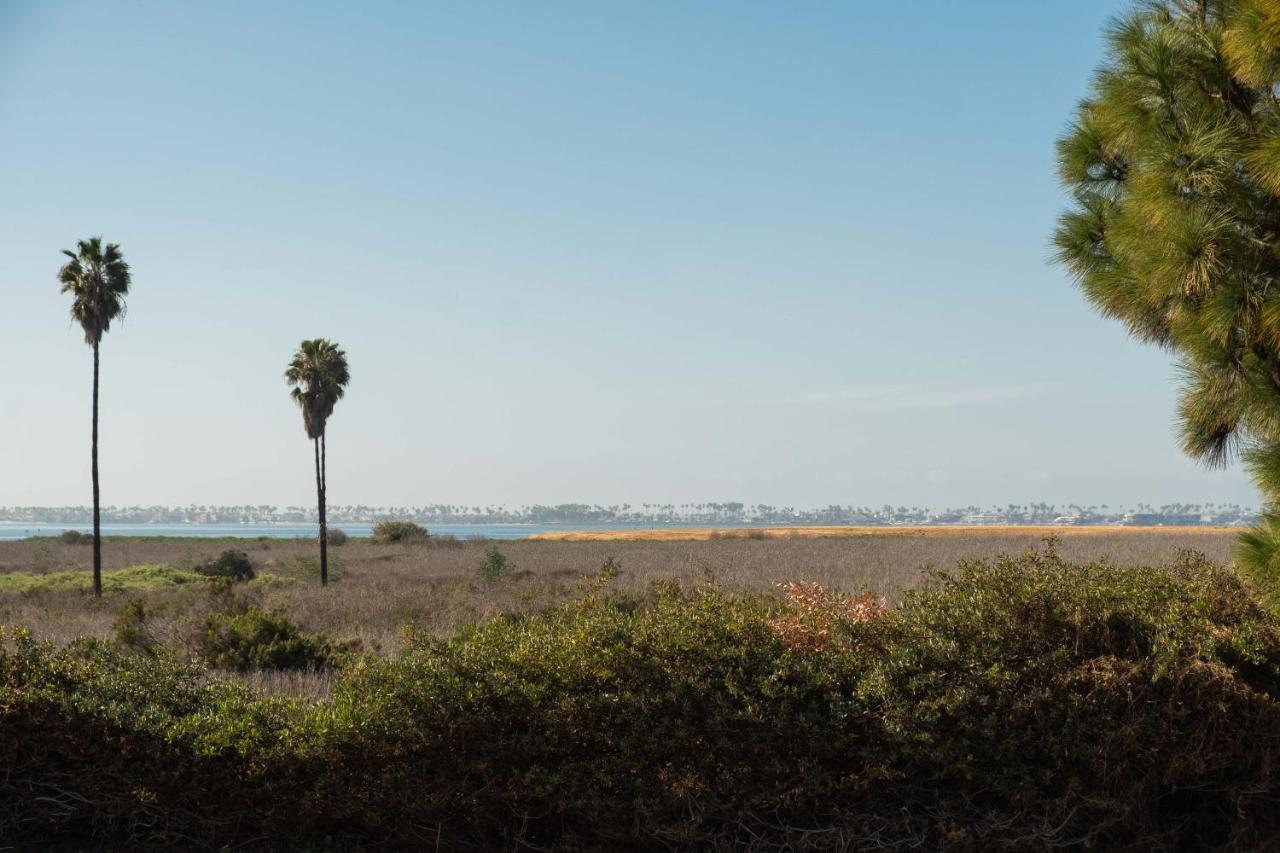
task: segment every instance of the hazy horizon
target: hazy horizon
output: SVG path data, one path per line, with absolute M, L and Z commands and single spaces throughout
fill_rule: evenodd
M 54 281 L 61 250 L 94 233 L 120 244 L 135 273 L 128 315 L 102 342 L 102 500 L 104 505 L 237 505 L 246 494 L 277 507 L 315 502 L 311 451 L 281 374 L 302 337 L 331 336 L 350 353 L 352 384 L 328 425 L 329 501 L 344 505 L 481 504 L 694 502 L 743 496 L 784 505 L 920 505 L 1258 503 L 1240 467 L 1208 472 L 1182 456 L 1173 425 L 1176 385 L 1170 355 L 1138 344 L 1091 311 L 1064 271 L 1048 264 L 1050 232 L 1066 201 L 1056 182 L 1053 145 L 1101 54 L 1101 26 L 1125 3 L 1094 0 L 1073 4 L 993 3 L 987 15 L 951 3 L 770 8 L 721 3 L 602 10 L 591 4 L 346 5 L 5 3 L 0 9 L 0 138 L 4 138 L 0 334 L 0 505 L 55 506 L 88 504 L 90 354 Z
M 1086 503 L 1042 501 L 1015 503 L 946 506 L 925 504 L 852 504 L 798 505 L 759 502 L 725 501 L 631 503 L 627 502 L 613 504 L 575 501 L 562 503 L 534 503 L 514 505 L 495 503 L 473 505 L 443 502 L 427 504 L 353 504 L 331 503 L 328 507 L 330 514 L 348 514 L 355 511 L 389 512 L 398 510 L 466 515 L 492 515 L 525 513 L 537 510 L 604 510 L 636 515 L 692 515 L 737 507 L 736 513 L 762 511 L 810 514 L 833 510 L 862 510 L 877 511 L 892 509 L 943 514 L 952 512 L 1051 508 L 1058 511 L 1077 509 L 1115 514 L 1137 510 L 1141 511 L 1193 507 L 1224 510 L 1230 508 L 1251 512 L 1257 511 L 1257 505 L 1237 502 L 1187 501 L 1140 501 L 1130 504 L 1097 501 Z M 314 513 L 317 507 L 306 503 L 284 505 L 255 502 L 212 504 L 205 503 L 102 505 L 103 515 L 118 515 L 136 511 L 164 511 L 175 513 L 187 511 L 260 510 L 287 513 L 297 510 Z M 7 523 L 14 513 L 67 511 L 92 512 L 90 504 L 42 505 L 0 505 L 0 523 Z

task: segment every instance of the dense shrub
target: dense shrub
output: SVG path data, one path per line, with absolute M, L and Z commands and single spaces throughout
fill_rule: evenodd
M 135 597 L 130 599 L 117 615 L 112 627 L 116 642 L 125 647 L 149 654 L 155 651 L 159 644 L 151 628 L 151 616 L 143 599 Z
M 60 541 L 65 544 L 70 544 L 74 545 L 90 543 L 93 541 L 93 536 L 85 534 L 77 530 L 64 530 L 60 537 Z
M 375 542 L 384 544 L 417 542 L 424 541 L 428 538 L 428 531 L 422 526 L 412 522 L 388 520 L 380 522 L 372 528 L 372 535 Z
M 335 528 L 333 529 L 328 529 L 326 536 L 328 544 L 332 546 L 341 546 L 346 544 L 348 539 L 346 532 L 340 529 Z
M 598 578 L 603 581 L 608 581 L 614 579 L 621 571 L 621 564 L 613 557 L 608 555 L 602 564 L 598 574 Z
M 228 578 L 234 581 L 239 582 L 252 580 L 256 576 L 256 572 L 252 562 L 245 552 L 233 549 L 223 551 L 218 557 L 204 562 L 195 568 L 198 573 L 207 577 L 218 578 Z
M 0 835 L 18 848 L 262 845 L 301 849 L 842 849 L 1274 849 L 1280 842 L 1276 770 L 1280 748 L 1280 621 L 1259 609 L 1235 577 L 1189 555 L 1173 566 L 1140 569 L 1066 565 L 1049 553 L 960 566 L 890 611 L 868 599 L 793 585 L 788 599 L 661 587 L 642 600 L 612 596 L 602 582 L 582 601 L 529 617 L 504 617 L 442 641 L 411 632 L 396 659 L 362 658 L 343 672 L 330 703 L 256 698 L 195 668 L 86 642 L 61 652 L 16 634 L 0 645 Z
M 507 557 L 495 546 L 491 546 L 486 549 L 484 554 L 477 563 L 477 574 L 483 580 L 489 582 L 496 581 L 509 574 L 512 570 Z
M 244 671 L 252 669 L 315 669 L 328 667 L 344 657 L 348 649 L 337 645 L 322 634 L 306 634 L 287 616 L 278 612 L 266 611 L 252 605 L 237 610 L 212 612 L 206 616 L 197 652 L 211 667 Z
M 202 581 L 202 576 L 196 572 L 179 569 L 165 565 L 147 564 L 102 572 L 103 591 L 106 596 L 125 592 L 141 592 L 175 587 Z M 0 593 L 18 593 L 30 595 L 46 593 L 87 592 L 92 590 L 92 574 L 78 568 L 71 570 L 37 573 L 13 572 L 0 573 Z

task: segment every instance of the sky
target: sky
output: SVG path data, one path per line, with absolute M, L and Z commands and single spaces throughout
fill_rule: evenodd
M 1139 344 L 1093 312 L 1052 258 L 1051 233 L 1066 200 L 1056 180 L 1053 149 L 1102 54 L 1101 28 L 1124 2 L 658 2 L 652 3 L 0 2 L 0 506 L 88 504 L 91 358 L 55 280 L 63 249 L 92 234 L 120 244 L 134 272 L 127 317 L 102 342 L 102 493 L 104 505 L 313 503 L 312 451 L 281 374 L 302 338 L 331 337 L 348 352 L 353 380 L 327 427 L 330 503 L 386 505 L 746 501 L 795 506 L 1257 502 L 1239 466 L 1211 472 L 1180 455 L 1174 420 L 1177 379 L 1169 354 Z

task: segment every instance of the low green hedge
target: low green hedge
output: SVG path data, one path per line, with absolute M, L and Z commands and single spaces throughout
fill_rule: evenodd
M 130 592 L 142 592 L 204 581 L 204 577 L 196 572 L 166 565 L 148 564 L 102 572 L 103 593 L 109 595 Z M 36 574 L 21 572 L 0 573 L 0 593 L 15 593 L 28 594 L 78 592 L 92 592 L 92 573 L 86 569 L 75 569 Z
M 282 612 L 266 611 L 252 605 L 236 610 L 215 611 L 206 615 L 196 650 L 198 656 L 214 668 L 246 671 L 257 669 L 318 670 L 335 665 L 350 655 L 351 644 L 335 643 L 322 634 L 306 634 Z
M 235 582 L 244 582 L 253 580 L 257 573 L 253 563 L 245 552 L 237 549 L 228 549 L 221 552 L 217 558 L 207 560 L 196 567 L 195 571 L 206 577 L 215 578 L 225 578 Z
M 404 652 L 392 661 L 363 656 L 345 669 L 331 702 L 258 698 L 195 667 L 86 641 L 61 652 L 11 631 L 0 666 L 0 838 L 23 849 L 51 845 L 485 850 L 521 847 L 567 850 L 736 849 L 1264 849 L 1280 845 L 1275 771 L 1280 745 L 1280 623 L 1260 609 L 1235 576 L 1191 557 L 1167 567 L 1132 569 L 1064 564 L 1050 553 L 962 565 L 887 612 L 874 603 L 793 584 L 790 604 L 772 595 L 734 597 L 712 588 L 659 588 L 643 600 L 608 595 L 606 583 L 584 601 L 531 617 L 505 617 L 442 641 L 410 633 Z

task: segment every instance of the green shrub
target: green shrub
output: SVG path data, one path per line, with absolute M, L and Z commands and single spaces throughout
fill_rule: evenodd
M 388 520 L 380 522 L 373 527 L 372 532 L 373 539 L 376 543 L 385 544 L 418 542 L 425 541 L 428 537 L 428 531 L 423 527 L 413 522 Z
M 33 551 L 31 565 L 36 572 L 44 572 L 49 571 L 57 567 L 58 563 L 49 545 L 45 542 L 41 542 Z
M 494 582 L 509 574 L 512 569 L 506 556 L 495 546 L 489 546 L 478 563 L 477 572 L 480 578 L 487 582 Z
M 245 552 L 233 549 L 223 551 L 217 558 L 209 560 L 198 566 L 196 570 L 199 574 L 213 578 L 228 578 L 236 582 L 242 582 L 251 580 L 257 575 L 252 562 Z
M 295 585 L 298 581 L 297 577 L 272 573 L 262 573 L 249 583 L 249 588 L 253 590 L 277 588 L 291 586 Z
M 597 577 L 604 582 L 616 578 L 621 571 L 621 565 L 616 561 L 614 557 L 610 556 L 604 560 Z
M 240 610 L 215 612 L 207 615 L 197 653 L 211 666 L 220 669 L 246 670 L 255 669 L 325 669 L 337 662 L 351 649 L 338 646 L 322 634 L 304 634 L 291 619 L 282 613 L 262 610 L 254 605 Z
M 1148 569 L 1066 565 L 1051 553 L 965 564 L 886 614 L 854 597 L 828 596 L 830 611 L 811 623 L 826 632 L 822 644 L 795 646 L 790 614 L 812 619 L 815 609 L 758 598 L 734 599 L 716 591 L 666 592 L 640 610 L 606 599 L 529 618 L 500 619 L 443 644 L 423 636 L 397 661 L 370 664 L 338 687 L 337 707 L 370 709 L 419 734 L 443 778 L 465 778 L 477 767 L 488 767 L 471 791 L 504 790 L 473 813 L 476 827 L 515 813 L 540 814 L 546 823 L 529 829 L 531 840 L 589 838 L 588 847 L 622 846 L 633 823 L 677 847 L 734 846 L 742 832 L 779 847 L 805 839 L 813 845 L 1042 849 L 1069 837 L 1097 847 L 1195 846 L 1236 833 L 1279 841 L 1280 826 L 1267 803 L 1280 750 L 1280 632 L 1232 576 L 1190 555 L 1171 567 Z M 429 796 L 428 786 L 402 796 Z M 452 755 L 448 743 L 469 744 Z
M 0 823 L 7 843 L 21 849 L 263 846 L 322 849 L 793 849 L 1041 850 L 1046 849 L 1262 850 L 1280 847 L 1280 815 L 1273 806 L 1280 775 L 1280 621 L 1259 608 L 1235 576 L 1188 554 L 1171 566 L 1133 569 L 1065 564 L 1050 552 L 962 565 L 888 611 L 809 585 L 791 585 L 791 599 L 662 585 L 641 599 L 599 593 L 533 616 L 506 616 L 443 640 L 410 632 L 395 659 L 363 658 L 341 672 L 330 702 L 260 698 L 195 668 L 86 641 L 60 651 L 14 633 L 0 644 Z M 243 634 L 286 643 L 298 633 L 259 611 Z M 796 643 L 796 625 L 814 629 Z
M 340 529 L 335 528 L 327 530 L 327 543 L 331 546 L 341 546 L 346 544 L 348 540 L 346 532 Z
M 60 537 L 60 541 L 64 544 L 78 545 L 81 544 L 92 543 L 93 539 L 92 535 L 87 535 L 77 530 L 72 529 L 63 531 Z
M 143 599 L 134 597 L 121 609 L 113 623 L 113 633 L 117 643 L 125 647 L 149 654 L 153 652 L 159 643 L 151 629 L 149 615 Z
M 117 594 L 125 592 L 140 592 L 179 586 L 202 580 L 202 576 L 194 571 L 188 571 L 165 565 L 140 565 L 123 569 L 102 571 L 103 594 Z M 71 570 L 36 574 L 17 572 L 0 574 L 0 593 L 40 594 L 45 593 L 92 592 L 92 573 L 86 569 Z

